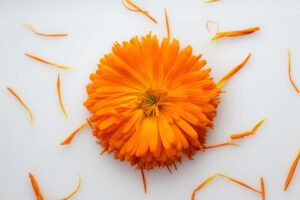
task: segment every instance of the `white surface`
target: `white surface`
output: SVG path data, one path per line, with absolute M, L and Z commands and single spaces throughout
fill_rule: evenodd
M 82 187 L 73 199 L 90 200 L 98 199 L 163 200 L 177 200 L 189 199 L 193 189 L 210 175 L 219 172 L 238 178 L 259 189 L 259 177 L 264 175 L 268 200 L 299 200 L 300 168 L 296 171 L 295 176 L 287 192 L 283 193 L 283 184 L 290 166 L 298 150 L 300 138 L 299 132 L 300 98 L 289 83 L 287 73 L 287 57 L 286 46 L 292 50 L 293 75 L 296 83 L 300 84 L 300 57 L 299 36 L 300 2 L 296 0 L 281 1 L 263 0 L 222 0 L 218 3 L 204 4 L 202 0 L 173 0 L 153 1 L 139 0 L 133 1 L 148 11 L 158 20 L 157 26 L 142 15 L 125 10 L 120 1 L 97 0 L 91 1 L 16 1 L 0 0 L 0 53 L 1 57 L 0 78 L 0 199 L 14 200 L 21 199 L 35 199 L 28 178 L 29 170 L 35 175 L 46 198 L 53 199 L 63 196 L 73 190 L 79 173 L 82 177 Z M 209 132 L 208 145 L 226 141 L 230 134 L 249 129 L 259 120 L 266 116 L 267 120 L 256 135 L 240 141 L 241 146 L 216 149 L 196 154 L 194 161 L 185 161 L 171 176 L 166 169 L 159 169 L 146 173 L 148 185 L 148 194 L 143 193 L 140 173 L 124 163 L 114 160 L 112 155 L 99 156 L 100 148 L 87 127 L 74 138 L 72 145 L 62 147 L 58 143 L 82 123 L 89 114 L 82 105 L 86 97 L 85 87 L 90 73 L 94 72 L 99 58 L 109 52 L 114 41 L 128 40 L 135 35 L 143 35 L 151 31 L 162 37 L 166 36 L 163 8 L 168 10 L 172 35 L 180 40 L 182 46 L 191 44 L 196 54 L 202 52 L 217 81 L 250 52 L 254 55 L 245 68 L 236 75 L 225 87 L 227 92 L 222 94 L 214 129 Z M 248 200 L 261 199 L 258 195 L 220 178 L 197 194 L 197 199 L 215 199 Z M 238 38 L 222 40 L 216 44 L 208 42 L 210 35 L 205 29 L 205 20 L 214 20 L 219 22 L 221 30 L 239 29 L 259 25 L 262 30 L 252 35 Z M 24 53 L 30 53 L 60 64 L 74 66 L 72 71 L 62 71 L 24 57 Z M 34 115 L 33 128 L 29 127 L 28 115 L 14 98 L 6 91 L 6 86 L 12 87 L 24 100 L 32 110 Z M 68 32 L 71 36 L 64 38 L 49 38 L 36 36 L 21 24 L 29 23 L 42 32 Z M 61 74 L 62 88 L 62 98 L 71 120 L 67 121 L 60 110 L 57 99 L 55 84 L 58 70 Z

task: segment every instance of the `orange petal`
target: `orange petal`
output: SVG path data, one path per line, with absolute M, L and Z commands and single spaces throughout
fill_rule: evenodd
M 219 174 L 219 176 L 223 177 L 242 186 L 247 188 L 255 192 L 260 193 L 262 192 L 258 190 L 253 188 L 253 187 L 250 186 L 238 180 L 231 177 L 227 176 L 223 174 Z
M 284 187 L 284 191 L 286 191 L 288 187 L 290 182 L 292 179 L 296 168 L 300 157 L 300 150 L 299 150 L 296 158 L 292 164 L 292 166 L 291 166 L 287 177 L 285 183 Z
M 255 192 L 260 193 L 261 193 L 261 192 L 246 184 L 234 178 L 227 176 L 223 174 L 215 174 L 211 176 L 207 179 L 195 189 L 192 193 L 191 199 L 194 200 L 195 198 L 195 193 L 201 189 L 217 177 L 222 177 L 227 179 L 242 186 L 247 188 Z
M 233 141 L 229 141 L 224 143 L 214 145 L 206 146 L 205 145 L 204 149 L 209 149 L 221 147 L 226 146 L 240 146 L 238 144 L 231 142 Z
M 262 200 L 265 200 L 265 188 L 264 181 L 263 177 L 260 178 L 261 186 L 261 190 Z
M 262 124 L 265 120 L 267 118 L 264 118 L 258 122 L 253 128 L 251 131 L 249 131 L 237 134 L 234 134 L 230 136 L 232 140 L 233 139 L 240 139 L 246 136 L 248 136 L 256 134 L 256 133 L 258 129 Z
M 62 34 L 58 33 L 50 34 L 37 32 L 33 27 L 28 24 L 22 24 L 25 26 L 29 28 L 30 30 L 31 28 L 31 30 L 34 34 L 42 36 L 55 37 L 67 36 L 69 35 L 64 33 Z
M 85 122 L 83 123 L 73 132 L 64 140 L 59 144 L 64 145 L 70 144 L 74 136 L 83 128 L 89 123 L 85 120 Z
M 81 177 L 79 176 L 78 175 L 78 179 L 79 177 L 77 185 L 73 192 L 66 196 L 66 197 L 60 199 L 63 200 L 67 200 L 71 198 L 71 197 L 77 193 L 80 188 L 81 184 Z
M 60 65 L 44 60 L 36 56 L 29 54 L 26 53 L 25 55 L 28 57 L 43 63 L 56 67 L 62 69 L 71 69 L 71 67 L 67 66 Z
M 290 82 L 298 94 L 299 92 L 300 94 L 300 91 L 294 82 L 291 75 L 291 54 L 289 49 L 287 49 L 288 55 L 288 73 Z
M 125 8 L 130 11 L 135 12 L 139 12 L 146 16 L 147 17 L 155 23 L 157 24 L 157 21 L 150 15 L 149 15 L 147 11 L 143 10 L 135 4 L 129 0 L 125 0 L 125 2 L 123 1 L 122 2 Z M 126 5 L 125 3 L 126 1 L 126 3 L 132 7 L 134 8 L 131 8 Z
M 29 176 L 31 183 L 33 189 L 36 197 L 36 200 L 44 200 L 44 198 L 40 190 L 37 182 L 35 178 L 32 174 L 33 173 L 29 173 Z
M 238 36 L 247 35 L 255 32 L 261 29 L 259 28 L 261 27 L 252 27 L 247 29 L 241 30 L 230 31 L 220 32 L 216 33 L 211 40 L 212 41 L 218 40 L 225 37 L 234 37 Z
M 267 118 L 264 118 L 258 122 L 251 131 L 251 132 L 256 133 L 258 129 L 263 123 L 266 119 Z
M 220 80 L 217 84 L 217 88 L 222 88 L 223 85 L 235 74 L 245 65 L 251 56 L 251 53 L 244 59 L 245 60 L 233 69 Z
M 219 0 L 208 0 L 206 1 L 205 2 L 205 3 L 209 3 L 221 1 Z
M 14 90 L 9 87 L 7 87 L 7 89 L 19 102 L 27 111 L 29 113 L 30 121 L 30 125 L 32 125 L 33 121 L 33 116 L 32 112 L 24 102 L 14 91 Z
M 69 119 L 69 117 L 64 107 L 61 96 L 60 81 L 60 75 L 58 72 L 57 83 L 57 92 L 59 100 L 59 102 L 61 109 L 63 112 L 66 118 Z
M 170 30 L 168 16 L 166 9 L 164 9 L 165 15 L 166 24 L 167 32 L 168 39 L 170 39 Z
M 218 174 L 215 174 L 213 175 L 207 179 L 202 183 L 192 192 L 192 196 L 191 199 L 194 200 L 195 198 L 195 196 L 196 192 L 203 188 L 205 186 L 217 177 L 218 177 Z

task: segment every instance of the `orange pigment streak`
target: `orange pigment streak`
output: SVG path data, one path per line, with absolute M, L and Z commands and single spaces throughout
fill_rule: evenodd
M 284 187 L 284 191 L 286 191 L 290 183 L 290 182 L 292 179 L 296 168 L 299 160 L 300 158 L 300 150 L 299 150 L 296 158 L 292 164 L 292 166 L 291 166 L 287 177 L 285 183 Z
M 64 33 L 60 34 L 58 33 L 50 34 L 49 34 L 38 32 L 31 26 L 28 24 L 22 24 L 25 26 L 30 29 L 31 29 L 32 32 L 37 35 L 51 37 L 56 37 L 67 36 L 69 35 Z
M 217 88 L 220 88 L 218 89 L 222 88 L 223 85 L 235 74 L 245 65 L 251 56 L 251 53 L 250 53 L 241 64 L 240 64 L 233 69 L 220 80 L 217 84 Z
M 240 139 L 244 137 L 256 134 L 256 133 L 258 129 L 262 124 L 265 120 L 267 118 L 264 118 L 258 122 L 253 128 L 251 131 L 249 131 L 237 134 L 234 134 L 230 136 L 232 140 L 233 139 Z
M 68 66 L 64 66 L 53 63 L 42 59 L 36 56 L 29 54 L 25 53 L 26 56 L 33 59 L 46 64 L 62 69 L 70 69 L 72 68 Z
M 125 1 L 126 2 L 122 1 L 123 4 L 126 9 L 133 12 L 139 12 L 146 16 L 147 17 L 155 23 L 157 24 L 157 21 L 150 15 L 149 14 L 147 11 L 143 10 L 135 4 L 129 0 L 125 0 Z M 126 5 L 125 2 L 127 3 L 128 4 L 134 8 L 131 8 Z
M 65 140 L 60 143 L 61 145 L 65 145 L 70 144 L 74 136 L 83 128 L 89 123 L 85 120 L 85 122 L 80 125 L 77 129 L 68 136 Z
M 64 107 L 61 96 L 60 81 L 60 75 L 58 72 L 57 83 L 57 92 L 59 100 L 59 102 L 61 109 L 63 112 L 66 118 L 69 119 L 69 117 Z
M 241 30 L 230 31 L 220 32 L 216 33 L 212 38 L 211 41 L 215 41 L 225 37 L 234 37 L 238 36 L 247 35 L 255 32 L 261 29 L 259 28 L 261 27 L 252 27 L 247 29 Z
M 218 177 L 222 177 L 231 181 L 238 184 L 251 190 L 260 194 L 262 193 L 262 192 L 256 189 L 255 189 L 248 185 L 238 180 L 231 177 L 227 176 L 223 174 L 215 174 L 213 175 L 207 179 L 195 189 L 192 193 L 191 200 L 194 200 L 195 198 L 195 196 L 196 192 L 203 188 L 205 186 L 213 180 Z
M 30 118 L 30 125 L 32 125 L 33 121 L 33 116 L 32 112 L 24 102 L 14 91 L 14 90 L 9 87 L 7 87 L 7 89 L 19 102 L 26 110 L 29 114 Z
M 30 173 L 29 172 L 29 176 L 31 183 L 33 189 L 36 197 L 36 200 L 44 200 L 44 198 L 40 190 L 37 182 L 34 176 Z
M 291 54 L 289 49 L 287 49 L 288 55 L 288 71 L 289 79 L 292 85 L 298 94 L 299 92 L 300 94 L 300 91 L 294 82 L 291 75 Z
M 81 177 L 79 176 L 78 175 L 78 179 L 79 177 L 77 185 L 73 192 L 66 196 L 66 197 L 60 199 L 63 200 L 68 200 L 69 199 L 77 193 L 80 188 L 81 184 Z

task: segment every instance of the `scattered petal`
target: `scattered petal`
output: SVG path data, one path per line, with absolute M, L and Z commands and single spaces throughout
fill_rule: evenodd
M 28 57 L 43 63 L 56 67 L 62 69 L 71 69 L 71 67 L 67 66 L 60 65 L 44 60 L 36 56 L 29 54 L 26 53 L 25 55 Z
M 66 118 L 69 119 L 69 117 L 64 107 L 61 96 L 60 81 L 60 75 L 58 72 L 57 83 L 57 92 L 59 100 L 59 104 L 61 108 L 61 109 L 63 112 Z
M 226 146 L 239 146 L 239 145 L 231 141 L 230 141 L 223 143 L 209 146 L 205 146 L 204 149 L 209 149 L 221 147 Z
M 259 28 L 261 27 L 252 27 L 247 29 L 241 30 L 230 31 L 220 32 L 216 33 L 212 38 L 211 41 L 215 41 L 225 37 L 234 37 L 238 36 L 247 35 L 255 32 L 261 29 Z
M 129 0 L 125 0 L 125 1 L 126 2 L 122 1 L 125 8 L 130 11 L 135 12 L 139 12 L 146 16 L 147 17 L 155 23 L 157 24 L 157 21 L 150 15 L 149 14 L 147 11 L 143 10 L 135 4 Z M 132 8 L 128 7 L 126 4 L 126 3 L 132 7 L 134 8 Z
M 170 41 L 170 31 L 169 22 L 168 15 L 166 9 L 164 9 L 165 13 L 165 17 L 167 32 L 167 36 L 169 37 L 167 37 Z
M 261 192 L 262 200 L 265 200 L 265 188 L 264 181 L 263 177 L 260 178 L 261 186 Z
M 300 150 L 299 150 L 296 158 L 292 164 L 292 166 L 291 166 L 287 177 L 285 183 L 284 187 L 284 191 L 286 191 L 290 183 L 290 182 L 292 179 L 296 168 L 299 160 L 300 158 Z
M 213 175 L 207 179 L 195 189 L 192 193 L 191 199 L 194 200 L 195 198 L 195 193 L 201 189 L 217 177 L 222 177 L 231 181 L 238 184 L 255 192 L 261 194 L 262 192 L 236 179 L 225 175 L 223 174 L 215 174 Z
M 64 140 L 59 144 L 64 145 L 70 144 L 74 136 L 83 128 L 89 123 L 85 120 L 86 121 L 79 126 L 81 127 L 79 127 L 73 132 Z
M 223 85 L 235 74 L 245 65 L 251 56 L 251 52 L 244 60 L 244 61 L 233 69 L 220 80 L 217 84 L 217 88 L 222 88 Z
M 291 75 L 291 56 L 290 49 L 287 49 L 288 55 L 288 71 L 289 79 L 292 85 L 298 94 L 299 92 L 300 94 L 300 91 L 294 82 Z
M 29 30 L 30 28 L 32 32 L 37 35 L 51 37 L 56 37 L 67 36 L 69 35 L 65 33 L 59 34 L 61 33 L 56 33 L 50 34 L 38 32 L 31 26 L 28 24 L 22 24 L 25 26 L 29 28 Z
M 73 192 L 66 196 L 66 197 L 60 199 L 63 200 L 68 200 L 77 193 L 80 188 L 81 184 L 81 178 L 82 177 L 78 176 L 78 182 L 76 187 Z
M 27 111 L 29 113 L 30 121 L 30 125 L 32 125 L 33 121 L 33 116 L 32 112 L 24 102 L 14 91 L 14 90 L 9 87 L 7 87 L 7 89 L 20 103 Z
M 206 0 L 205 3 L 211 3 L 221 1 L 219 0 Z
M 33 173 L 29 173 L 29 176 L 31 183 L 33 189 L 36 197 L 36 200 L 44 200 L 44 198 L 40 190 L 37 182 L 35 178 L 32 174 Z
M 256 134 L 256 133 L 258 129 L 266 119 L 267 118 L 264 118 L 258 122 L 253 128 L 251 131 L 249 131 L 237 134 L 234 134 L 230 136 L 232 140 L 233 139 L 240 139 L 244 137 Z

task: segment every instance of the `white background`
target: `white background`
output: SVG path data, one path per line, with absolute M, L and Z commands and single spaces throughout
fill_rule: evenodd
M 239 179 L 256 188 L 260 188 L 259 177 L 265 177 L 267 200 L 299 200 L 300 173 L 298 168 L 287 192 L 283 192 L 283 186 L 290 166 L 300 146 L 300 99 L 288 81 L 286 48 L 290 47 L 292 54 L 292 70 L 295 81 L 300 87 L 300 58 L 299 35 L 300 3 L 296 0 L 279 1 L 269 0 L 222 0 L 216 3 L 206 4 L 201 0 L 168 0 L 156 1 L 139 0 L 133 1 L 148 11 L 159 21 L 157 25 L 142 15 L 127 11 L 119 0 L 113 1 L 96 0 L 92 1 L 57 0 L 49 1 L 10 1 L 0 0 L 0 175 L 0 200 L 35 199 L 28 177 L 28 172 L 32 172 L 36 177 L 46 199 L 55 199 L 67 195 L 76 186 L 78 173 L 82 178 L 82 186 L 73 199 L 79 200 L 118 199 L 141 200 L 180 200 L 189 199 L 193 189 L 210 175 L 220 172 Z M 82 104 L 86 98 L 85 86 L 89 81 L 89 74 L 95 71 L 99 58 L 110 51 L 114 41 L 128 40 L 135 35 L 146 35 L 150 30 L 161 38 L 166 36 L 163 8 L 168 10 L 172 37 L 180 40 L 182 46 L 192 44 L 195 54 L 201 53 L 213 70 L 212 74 L 217 81 L 233 67 L 244 59 L 250 51 L 254 54 L 244 68 L 223 88 L 227 91 L 222 95 L 214 130 L 209 130 L 208 145 L 227 141 L 230 134 L 248 130 L 263 117 L 268 118 L 256 135 L 240 141 L 241 147 L 228 147 L 210 150 L 205 153 L 198 153 L 193 161 L 184 161 L 172 175 L 165 169 L 157 169 L 146 173 L 148 185 L 148 194 L 144 194 L 140 174 L 127 164 L 117 161 L 110 155 L 99 156 L 100 149 L 88 126 L 77 135 L 70 146 L 60 146 L 59 142 L 80 125 L 90 115 Z M 210 199 L 251 200 L 260 199 L 260 195 L 219 178 L 197 194 L 197 199 Z M 222 40 L 216 43 L 209 42 L 210 35 L 205 28 L 206 20 L 214 20 L 218 22 L 221 30 L 241 29 L 253 26 L 260 26 L 262 30 L 249 36 Z M 73 70 L 63 71 L 27 58 L 23 53 L 30 53 L 60 64 L 74 66 Z M 32 110 L 34 115 L 34 124 L 30 128 L 28 114 L 7 90 L 6 86 L 12 87 L 24 100 Z M 31 33 L 22 23 L 29 23 L 42 32 L 67 32 L 71 36 L 59 38 L 40 37 Z M 59 107 L 56 91 L 57 72 L 61 73 L 62 96 L 66 109 L 70 116 L 70 121 L 66 120 Z

